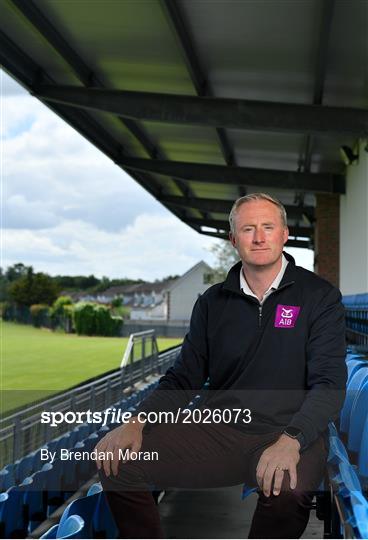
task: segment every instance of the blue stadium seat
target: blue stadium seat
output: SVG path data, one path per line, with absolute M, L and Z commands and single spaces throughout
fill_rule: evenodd
M 78 436 L 77 434 L 77 443 L 78 441 L 80 442 L 87 438 L 90 433 L 90 425 L 86 423 L 82 424 L 77 427 Z
M 361 369 L 361 368 L 366 367 L 367 364 L 360 357 L 357 359 L 351 360 L 347 365 L 347 386 L 348 386 L 351 379 L 354 374 Z
M 106 425 L 105 426 L 101 426 L 96 433 L 98 434 L 100 438 L 104 437 L 110 430 L 110 427 Z
M 70 448 L 73 448 L 75 445 L 80 439 L 80 433 L 78 427 L 75 427 L 70 433 Z
M 27 533 L 27 528 L 28 522 L 26 516 L 23 500 L 24 492 L 30 483 L 28 478 L 23 484 L 9 488 L 7 492 L 0 494 L 0 533 L 3 538 L 20 537 L 25 537 Z
M 53 465 L 49 463 L 45 463 L 42 468 L 31 476 L 32 483 L 28 490 L 24 493 L 24 503 L 26 507 L 29 521 L 28 528 L 28 532 L 32 532 L 40 523 L 46 519 L 49 500 L 56 492 L 49 489 L 55 487 L 51 482 L 52 478 L 51 477 L 53 470 Z
M 23 479 L 29 476 L 33 471 L 34 461 L 34 457 L 35 453 L 32 453 L 18 460 L 14 463 L 15 475 L 15 479 L 17 484 L 21 483 Z
M 84 482 L 88 480 L 91 475 L 95 474 L 97 469 L 96 464 L 94 460 L 85 460 L 79 461 L 78 472 L 78 481 Z M 93 433 L 86 438 L 83 443 L 84 445 L 81 451 L 91 452 L 94 448 L 100 439 L 102 434 Z
M 361 479 L 363 485 L 368 489 L 368 418 L 366 418 L 365 424 L 362 435 L 358 458 L 358 473 Z
M 86 475 L 87 465 L 82 461 L 74 458 L 76 452 L 81 452 L 85 450 L 85 446 L 84 442 L 77 442 L 74 448 L 69 449 L 70 455 L 73 458 L 61 462 L 62 474 L 62 489 L 68 493 L 75 492 Z
M 65 522 L 61 528 L 59 524 L 57 524 L 52 527 L 39 538 L 44 539 L 55 539 L 78 538 L 89 538 L 85 535 L 84 528 L 84 523 L 82 517 L 75 515 L 71 515 Z
M 346 358 L 346 363 L 349 364 L 350 362 L 358 360 L 361 361 L 361 354 L 357 353 L 347 353 Z
M 15 485 L 15 478 L 13 473 L 13 469 L 3 468 L 0 472 L 0 492 L 3 492 L 10 488 L 11 486 Z
M 100 492 L 95 494 L 91 495 L 77 499 L 73 501 L 68 505 L 64 511 L 59 524 L 59 527 L 63 527 L 64 524 L 71 515 L 77 515 L 81 517 L 84 521 L 84 533 L 89 539 L 94 537 L 92 525 L 93 525 L 93 518 L 97 503 L 100 496 Z
M 362 492 L 362 488 L 358 477 L 351 464 L 345 461 L 341 461 L 338 466 L 338 471 L 334 477 L 333 476 L 333 480 L 338 486 L 338 492 L 342 497 L 349 498 L 352 492 Z
M 329 441 L 329 447 L 328 464 L 338 464 L 343 461 L 349 464 L 349 457 L 343 443 L 338 436 L 330 436 Z
M 68 434 L 64 434 L 57 438 L 52 440 L 46 444 L 49 450 L 50 451 L 59 453 L 60 449 L 64 448 L 68 448 L 68 447 L 70 435 L 68 432 Z
M 67 539 L 77 538 L 81 539 L 85 538 L 89 538 L 88 534 L 86 534 L 85 529 L 85 525 L 84 521 L 80 516 L 76 515 L 71 515 L 63 524 L 59 524 L 56 535 L 56 538 L 61 539 Z
M 356 396 L 351 409 L 348 439 L 348 450 L 355 452 L 359 452 L 362 434 L 365 422 L 368 417 L 368 377 L 360 388 Z M 367 462 L 368 460 L 368 454 L 367 456 Z
M 46 531 L 40 538 L 43 539 L 56 539 L 56 537 L 58 529 L 58 524 L 56 524 Z
M 341 412 L 340 421 L 340 430 L 344 433 L 348 433 L 349 427 L 351 409 L 356 395 L 360 388 L 368 378 L 368 367 L 362 367 L 353 375 L 348 383 L 346 396 L 343 408 Z
M 60 461 L 60 459 L 56 459 L 52 464 L 49 463 L 45 465 L 50 465 L 50 469 L 46 471 L 45 477 L 46 483 L 45 489 L 47 490 L 47 515 L 49 516 L 63 503 L 65 499 L 65 495 L 62 490 L 62 486 L 63 462 Z
M 99 482 L 91 485 L 87 493 L 87 496 L 93 495 L 97 493 L 101 493 L 102 491 L 102 486 L 100 482 Z
M 28 517 L 28 533 L 30 533 L 42 523 L 47 518 L 47 492 L 42 489 L 42 483 L 39 471 L 30 477 L 32 483 L 25 492 L 23 501 Z
M 351 515 L 349 520 L 351 525 L 352 525 L 355 533 L 355 538 L 368 539 L 368 503 L 363 494 L 358 492 L 354 492 L 351 494 L 350 507 L 351 505 L 350 513 Z

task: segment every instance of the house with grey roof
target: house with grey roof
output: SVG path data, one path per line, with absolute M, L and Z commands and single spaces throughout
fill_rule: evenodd
M 211 267 L 202 260 L 177 279 L 161 283 L 158 291 L 153 289 L 147 299 L 147 289 L 138 302 L 133 303 L 130 315 L 130 320 L 163 321 L 176 321 L 185 322 L 189 321 L 194 304 L 197 298 L 213 283 L 214 273 Z
M 130 308 L 130 321 L 173 322 L 188 323 L 195 301 L 214 281 L 214 271 L 205 261 L 200 261 L 177 279 L 154 282 L 150 282 L 111 287 L 104 291 L 96 294 L 80 293 L 74 293 L 74 300 L 99 302 L 107 305 L 117 298 L 122 298 L 123 305 Z

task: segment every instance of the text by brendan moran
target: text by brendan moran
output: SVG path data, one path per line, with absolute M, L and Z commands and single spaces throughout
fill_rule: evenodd
M 97 460 L 104 461 L 109 460 L 114 461 L 114 454 L 110 451 L 98 451 L 95 449 L 91 451 L 80 451 L 65 449 L 65 448 L 54 452 L 47 449 L 41 449 L 41 453 L 40 457 L 41 461 L 46 461 L 52 464 L 57 459 L 64 461 L 72 461 Z M 131 461 L 158 461 L 158 451 L 141 451 L 135 452 L 128 449 L 119 449 L 118 454 L 118 459 L 124 461 L 130 460 Z

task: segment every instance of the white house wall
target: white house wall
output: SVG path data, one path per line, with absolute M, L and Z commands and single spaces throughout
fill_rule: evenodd
M 211 270 L 205 265 L 201 265 L 191 272 L 170 291 L 170 296 L 169 319 L 178 321 L 189 320 L 195 302 L 199 295 L 206 291 L 210 284 L 203 284 L 203 275 Z
M 161 303 L 160 305 L 148 309 L 132 308 L 130 315 L 130 320 L 156 320 L 161 321 L 166 320 L 167 314 L 167 307 L 165 303 Z
M 340 201 L 340 288 L 343 295 L 355 294 L 368 292 L 368 154 L 365 150 L 368 141 L 364 141 L 360 143 L 359 164 L 349 166 L 347 170 L 346 185 L 346 194 L 341 196 Z

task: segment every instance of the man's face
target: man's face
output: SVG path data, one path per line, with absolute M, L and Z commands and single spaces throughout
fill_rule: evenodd
M 262 266 L 271 266 L 277 262 L 280 258 L 285 244 L 288 238 L 288 229 L 283 225 L 279 208 L 274 204 L 266 200 L 258 200 L 242 204 L 237 210 L 234 224 L 235 234 L 230 233 L 230 239 L 233 245 L 237 250 L 242 261 L 249 266 L 261 267 Z

